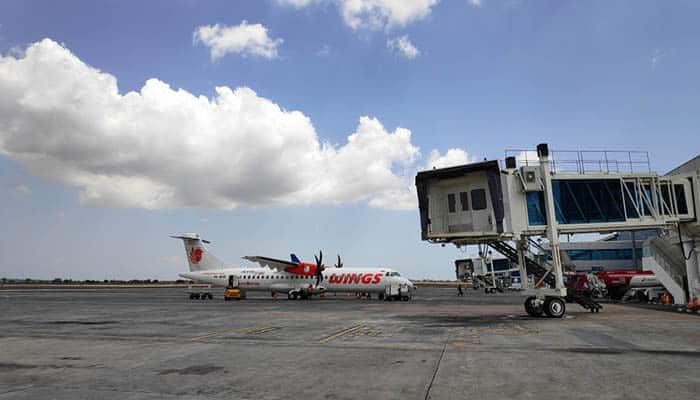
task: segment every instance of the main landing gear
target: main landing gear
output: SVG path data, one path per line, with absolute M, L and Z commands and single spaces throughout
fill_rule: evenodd
M 311 296 L 308 293 L 304 291 L 290 291 L 288 294 L 288 299 L 291 300 L 303 299 L 302 300 L 310 299 Z
M 566 308 L 564 300 L 559 297 L 553 297 L 549 296 L 542 300 L 534 296 L 530 296 L 525 300 L 524 307 L 529 316 L 539 317 L 545 314 L 551 318 L 562 318 L 566 312 Z

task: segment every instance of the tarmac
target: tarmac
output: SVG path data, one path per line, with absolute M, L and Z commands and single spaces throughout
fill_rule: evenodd
M 455 288 L 421 288 L 410 302 L 389 302 L 330 295 L 324 299 L 301 300 L 273 299 L 261 293 L 240 301 L 190 300 L 184 289 L 0 290 L 0 399 L 292 399 L 579 399 L 698 399 L 700 386 L 700 317 L 610 304 L 596 315 L 570 303 L 564 319 L 529 318 L 522 308 L 523 297 L 516 293 L 492 294 L 468 290 L 464 297 L 457 297 Z

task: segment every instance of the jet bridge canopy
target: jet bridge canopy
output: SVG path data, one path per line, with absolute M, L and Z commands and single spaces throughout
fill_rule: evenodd
M 498 236 L 504 232 L 504 208 L 501 172 L 498 162 L 494 160 L 447 168 L 437 169 L 419 172 L 415 180 L 418 195 L 421 226 L 421 236 L 424 241 L 439 238 L 459 237 L 466 234 L 479 237 L 490 236 Z

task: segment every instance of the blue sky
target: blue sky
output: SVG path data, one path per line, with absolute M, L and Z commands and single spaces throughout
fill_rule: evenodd
M 165 176 L 169 167 L 152 167 L 147 161 L 109 165 L 111 175 L 152 180 L 176 193 L 169 201 L 154 201 L 149 187 L 143 200 L 130 202 L 132 180 L 126 190 L 112 181 L 85 183 L 107 173 L 93 165 L 103 157 L 99 145 L 71 149 L 73 141 L 92 133 L 84 127 L 123 102 L 85 112 L 91 121 L 76 121 L 72 112 L 66 126 L 81 123 L 80 129 L 41 125 L 48 135 L 65 138 L 59 149 L 40 145 L 46 136 L 34 137 L 34 129 L 22 133 L 21 140 L 31 140 L 31 157 L 17 150 L 19 135 L 0 152 L 0 211 L 5 235 L 0 244 L 0 276 L 17 277 L 99 279 L 140 277 L 173 278 L 185 262 L 180 244 L 166 237 L 170 233 L 196 231 L 212 240 L 212 250 L 224 259 L 236 263 L 240 256 L 256 254 L 284 257 L 292 251 L 307 259 L 321 247 L 327 255 L 343 253 L 347 265 L 390 265 L 413 277 L 452 278 L 454 259 L 464 255 L 454 249 L 420 243 L 417 210 L 386 206 L 388 195 L 377 188 L 386 183 L 404 191 L 415 170 L 430 164 L 431 151 L 437 150 L 439 158 L 456 148 L 463 159 L 502 158 L 505 148 L 531 148 L 545 140 L 554 149 L 627 149 L 651 151 L 652 167 L 662 173 L 698 154 L 699 148 L 700 52 L 698 48 L 700 3 L 692 1 L 519 1 L 415 0 L 415 13 L 401 20 L 393 9 L 377 7 L 356 17 L 365 22 L 380 16 L 380 26 L 351 26 L 340 0 L 300 1 L 296 6 L 279 1 L 240 1 L 60 2 L 11 0 L 0 3 L 0 52 L 6 61 L 24 58 L 23 50 L 46 37 L 65 46 L 70 56 L 47 44 L 43 50 L 54 58 L 37 57 L 45 82 L 25 66 L 0 71 L 16 96 L 40 95 L 42 88 L 58 86 L 51 61 L 72 57 L 115 78 L 121 95 L 140 90 L 150 78 L 197 96 L 217 97 L 216 86 L 252 88 L 256 95 L 236 93 L 235 99 L 257 105 L 270 101 L 281 109 L 265 117 L 276 128 L 275 141 L 306 131 L 289 157 L 301 158 L 315 143 L 328 143 L 338 154 L 319 153 L 319 166 L 342 165 L 328 176 L 335 182 L 319 194 L 267 165 L 279 155 L 264 147 L 259 151 L 217 153 L 216 145 L 188 161 L 198 164 L 203 159 L 230 159 L 249 153 L 262 168 L 261 178 L 243 182 L 215 202 L 181 195 L 187 184 Z M 225 55 L 212 60 L 210 45 L 193 35 L 202 26 L 236 27 L 260 24 L 275 49 L 274 57 L 256 55 L 254 50 L 227 50 Z M 157 150 L 169 132 L 167 110 L 156 117 L 144 112 L 137 115 L 145 124 L 117 126 L 114 131 L 134 141 L 135 130 L 160 164 L 177 160 Z M 391 176 L 381 175 L 375 186 L 356 183 L 352 171 L 375 172 L 349 160 L 378 147 L 385 150 Z M 4 110 L 15 125 L 29 126 L 45 116 L 40 106 L 27 111 L 16 104 Z M 99 97 L 104 88 L 86 82 L 97 79 L 72 70 L 67 72 L 76 89 Z M 264 129 L 234 142 L 225 141 L 227 130 L 212 132 L 216 139 L 245 150 L 255 149 Z M 347 148 L 349 134 L 371 130 L 366 148 Z M 419 52 L 411 59 L 389 43 L 405 37 Z M 200 173 L 195 186 L 206 191 L 217 174 Z M 238 179 L 236 162 L 226 160 L 224 179 Z M 67 103 L 66 92 L 51 89 L 59 103 Z M 157 105 L 176 95 L 160 89 Z M 411 130 L 410 143 L 400 137 L 397 127 Z M 33 77 L 20 86 L 11 74 Z M 302 175 L 321 180 L 301 164 Z M 144 126 L 162 132 L 150 139 Z M 104 185 L 117 187 L 125 196 L 110 192 Z M 278 196 L 268 192 L 276 187 L 285 192 Z M 199 140 L 195 122 L 191 139 Z M 249 126 L 237 120 L 233 127 Z M 371 117 L 380 125 L 359 118 Z M 368 197 L 357 194 L 367 188 Z

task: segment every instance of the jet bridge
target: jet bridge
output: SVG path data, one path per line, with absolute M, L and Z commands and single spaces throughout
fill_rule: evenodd
M 694 237 L 700 234 L 700 226 L 696 220 L 700 172 L 662 177 L 651 171 L 648 154 L 639 152 L 608 152 L 550 152 L 546 144 L 539 144 L 536 151 L 517 151 L 521 158 L 506 155 L 505 169 L 495 160 L 419 172 L 415 179 L 420 212 L 421 238 L 432 243 L 452 243 L 459 247 L 472 244 L 487 244 L 519 265 L 523 277 L 528 272 L 536 277 L 535 287 L 529 289 L 525 307 L 529 314 L 561 317 L 566 313 L 563 299 L 567 294 L 563 276 L 558 241 L 560 234 L 623 231 L 654 228 L 677 228 Z M 536 260 L 528 250 L 534 242 L 531 236 L 547 236 L 552 252 L 552 261 Z M 594 313 L 603 307 L 592 300 L 569 294 L 577 302 Z M 688 261 L 694 280 L 698 280 L 698 248 Z M 700 283 L 693 282 L 691 295 L 700 295 Z M 603 155 L 597 160 L 592 160 L 591 153 Z

